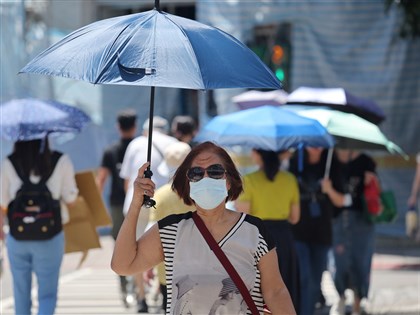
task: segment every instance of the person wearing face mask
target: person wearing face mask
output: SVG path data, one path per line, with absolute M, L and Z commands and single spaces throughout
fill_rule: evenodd
M 182 310 L 188 309 L 192 314 L 209 314 L 215 304 L 220 298 L 220 293 L 229 274 L 207 243 L 200 229 L 206 227 L 210 235 L 225 254 L 243 282 L 240 292 L 248 293 L 252 299 L 245 304 L 256 307 L 252 314 L 261 314 L 265 303 L 274 314 L 296 314 L 289 294 L 280 274 L 274 242 L 260 219 L 251 215 L 226 209 L 226 202 L 235 200 L 243 190 L 241 178 L 231 158 L 224 149 L 210 142 L 204 142 L 194 147 L 181 164 L 173 177 L 172 188 L 186 205 L 193 205 L 195 210 L 180 214 L 172 214 L 160 220 L 149 229 L 136 241 L 136 226 L 137 218 L 142 210 L 144 195 L 154 197 L 155 185 L 151 179 L 144 177 L 144 172 L 149 164 L 145 163 L 139 170 L 134 185 L 133 198 L 116 242 L 110 267 L 118 274 L 127 275 L 144 271 L 163 261 L 165 265 L 168 294 L 166 314 L 183 314 Z M 235 296 L 231 304 L 238 306 L 230 308 L 230 314 L 243 314 L 244 296 L 240 294 Z M 188 300 L 183 299 L 187 293 Z
M 300 216 L 299 191 L 296 177 L 292 174 L 288 172 L 280 170 L 280 162 L 278 152 L 254 149 L 251 154 L 251 158 L 259 168 L 257 171 L 244 175 L 244 191 L 235 203 L 236 210 L 254 215 L 262 219 L 267 228 L 273 237 L 276 245 L 279 268 L 282 276 L 291 296 L 294 306 L 298 314 L 301 314 L 299 310 L 300 302 L 298 258 L 295 251 L 294 242 L 291 226 L 299 222 Z

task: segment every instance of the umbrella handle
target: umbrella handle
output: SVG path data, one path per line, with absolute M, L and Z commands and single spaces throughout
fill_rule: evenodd
M 329 178 L 330 171 L 331 167 L 333 152 L 333 148 L 329 148 L 327 158 L 326 165 L 325 169 L 324 178 Z
M 151 208 L 151 207 L 155 208 L 156 202 L 155 200 L 151 199 L 151 197 L 147 195 L 144 195 L 143 205 L 147 208 Z M 144 175 L 147 178 L 151 178 L 153 174 L 153 173 L 150 168 L 150 166 L 145 170 Z

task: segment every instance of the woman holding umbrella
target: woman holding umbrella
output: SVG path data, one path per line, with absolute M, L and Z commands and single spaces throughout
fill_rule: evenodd
M 32 274 L 36 274 L 38 287 L 38 314 L 54 314 L 57 301 L 58 284 L 60 268 L 65 248 L 64 233 L 61 229 L 58 233 L 47 239 L 21 240 L 10 234 L 7 237 L 6 242 L 11 271 L 13 279 L 15 314 L 31 314 L 32 300 L 31 301 Z M 22 180 L 18 174 L 33 183 L 47 179 L 46 184 L 53 198 L 69 205 L 76 200 L 78 193 L 74 175 L 74 169 L 71 161 L 67 155 L 50 151 L 47 138 L 41 140 L 19 141 L 15 142 L 13 153 L 1 163 L 1 188 L 0 205 L 2 210 L 7 210 L 16 196 L 22 184 Z M 58 159 L 54 168 L 53 159 Z
M 332 152 L 319 147 L 307 147 L 295 154 L 291 160 L 289 169 L 298 179 L 300 195 L 301 220 L 292 227 L 299 264 L 300 278 L 300 315 L 313 315 L 315 311 L 315 304 L 322 295 L 321 284 L 322 275 L 327 266 L 327 254 L 332 245 L 332 224 L 334 207 L 343 207 L 344 201 L 343 190 L 339 171 L 337 169 L 334 157 L 328 179 L 326 175 L 327 161 L 327 152 Z
M 257 171 L 244 176 L 244 191 L 238 199 L 235 204 L 236 209 L 242 212 L 249 213 L 262 219 L 275 241 L 279 267 L 282 276 L 291 296 L 294 306 L 298 314 L 300 314 L 299 307 L 299 277 L 297 256 L 295 251 L 291 226 L 297 223 L 300 218 L 299 191 L 296 178 L 293 174 L 283 171 L 279 171 L 280 165 L 280 161 L 277 152 L 257 149 L 252 150 L 252 158 L 259 167 Z
M 334 282 L 340 297 L 339 302 L 332 307 L 331 315 L 344 315 L 345 307 L 345 289 L 352 289 L 354 292 L 354 301 L 352 314 L 357 315 L 361 314 L 361 300 L 368 297 L 370 278 L 371 264 L 374 247 L 374 236 L 375 228 L 374 223 L 370 222 L 366 219 L 364 194 L 365 186 L 373 181 L 377 181 L 376 169 L 376 165 L 372 158 L 358 151 L 343 149 L 337 149 L 337 155 L 338 159 L 341 163 L 340 167 L 344 182 L 344 191 L 351 196 L 352 203 L 338 209 L 333 222 L 333 251 L 336 269 L 334 277 Z
M 145 178 L 144 173 L 149 164 L 145 163 L 139 170 L 134 185 L 133 199 L 117 239 L 111 264 L 113 270 L 119 274 L 134 274 L 148 269 L 160 262 L 165 261 L 168 294 L 167 314 L 175 314 L 179 304 L 185 302 L 181 295 L 188 290 L 188 306 L 193 314 L 209 314 L 215 302 L 219 301 L 224 278 L 231 277 L 246 302 L 254 315 L 262 313 L 264 301 L 275 314 L 296 314 L 278 268 L 275 245 L 261 220 L 253 216 L 226 209 L 226 202 L 235 200 L 242 191 L 241 177 L 228 153 L 220 147 L 210 142 L 204 142 L 194 147 L 177 170 L 173 179 L 172 187 L 187 205 L 194 205 L 197 211 L 171 215 L 160 220 L 136 240 L 136 229 L 137 219 L 142 209 L 144 195 L 153 197 L 155 189 L 155 185 L 150 178 Z M 244 284 L 238 287 L 237 282 L 224 267 L 206 242 L 209 234 L 223 251 Z M 230 314 L 243 314 L 239 304 Z M 208 229 L 206 238 L 203 227 Z M 244 298 L 248 295 L 251 300 Z

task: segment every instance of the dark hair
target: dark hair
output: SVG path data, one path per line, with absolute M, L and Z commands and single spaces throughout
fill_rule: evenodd
M 14 146 L 13 155 L 16 159 L 18 167 L 22 170 L 25 177 L 29 177 L 32 171 L 34 175 L 44 177 L 50 174 L 52 170 L 51 159 L 51 152 L 49 148 L 49 144 L 47 138 L 41 140 L 21 141 L 15 142 Z
M 280 161 L 278 156 L 278 152 L 272 151 L 263 150 L 259 149 L 255 149 L 256 152 L 261 156 L 263 163 L 263 170 L 267 178 L 271 181 L 273 181 L 275 177 L 279 170 L 280 165 Z
M 194 203 L 190 196 L 190 189 L 189 182 L 186 175 L 191 166 L 194 159 L 200 154 L 204 152 L 210 152 L 215 154 L 222 160 L 222 164 L 226 171 L 227 180 L 230 184 L 227 200 L 236 200 L 243 190 L 242 180 L 239 173 L 233 161 L 227 152 L 222 148 L 211 142 L 207 141 L 199 144 L 193 148 L 176 171 L 173 178 L 172 189 L 176 192 L 186 205 L 193 205 Z
M 123 131 L 127 131 L 135 127 L 137 118 L 136 112 L 132 109 L 127 109 L 123 110 L 118 113 L 117 120 L 119 124 L 120 129 Z
M 182 135 L 191 135 L 195 132 L 196 128 L 196 123 L 194 119 L 190 116 L 186 115 L 178 115 L 180 116 L 175 116 L 172 121 L 171 128 L 172 133 L 175 135 L 176 132 L 178 132 Z

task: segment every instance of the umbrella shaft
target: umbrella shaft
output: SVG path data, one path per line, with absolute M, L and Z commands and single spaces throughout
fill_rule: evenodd
M 154 107 L 154 102 L 155 88 L 153 85 L 151 88 L 150 102 L 149 115 L 149 123 L 148 140 L 147 162 L 151 163 L 151 157 L 152 143 L 153 127 Z M 150 169 L 150 164 L 149 165 L 148 169 Z

